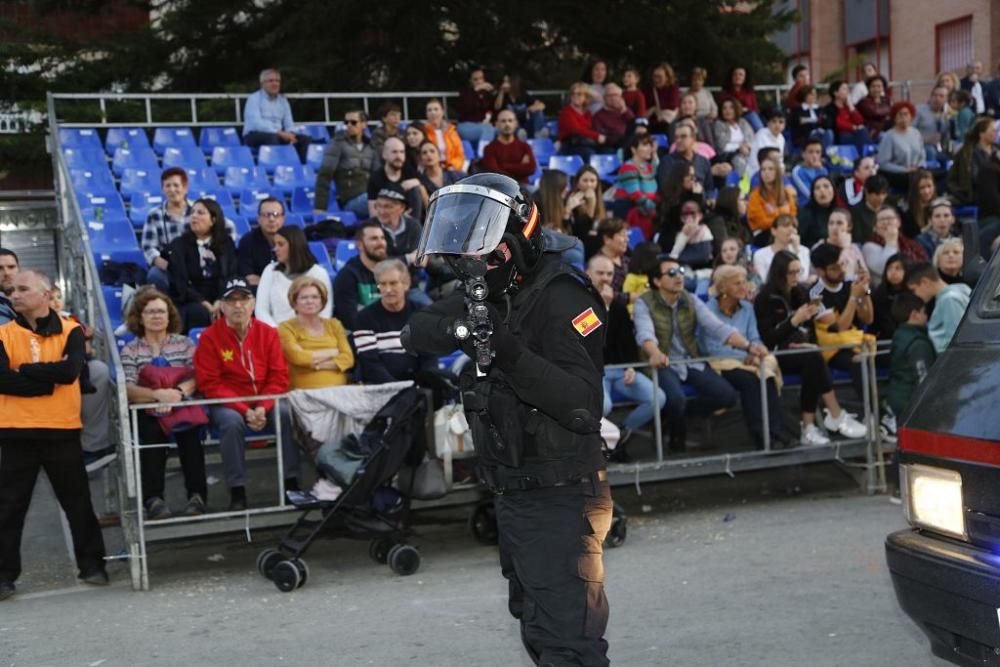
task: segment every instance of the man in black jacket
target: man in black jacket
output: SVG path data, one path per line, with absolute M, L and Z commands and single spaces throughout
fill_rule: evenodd
M 378 220 L 369 220 L 362 224 L 356 233 L 356 240 L 358 255 L 350 259 L 338 273 L 333 283 L 334 315 L 349 331 L 355 329 L 357 315 L 359 310 L 377 301 L 379 296 L 373 270 L 376 264 L 387 258 L 387 243 L 385 233 Z
M 274 258 L 274 240 L 277 233 L 284 225 L 286 214 L 284 203 L 275 197 L 269 196 L 258 203 L 257 226 L 239 240 L 237 274 L 244 279 L 255 293 L 264 269 Z
M 14 319 L 16 315 L 11 302 L 8 295 L 13 291 L 13 286 L 14 276 L 18 273 L 19 263 L 17 255 L 11 250 L 0 247 L 0 325 L 4 324 Z
M 509 581 L 509 611 L 520 620 L 523 644 L 536 665 L 609 665 L 604 634 L 609 614 L 603 583 L 602 543 L 611 523 L 612 505 L 601 448 L 602 356 L 607 316 L 603 303 L 584 277 L 562 263 L 554 252 L 547 254 L 537 208 L 523 197 L 513 178 L 484 172 L 438 190 L 432 198 L 418 255 L 442 255 L 465 282 L 470 304 L 458 293 L 415 313 L 401 339 L 409 351 L 445 355 L 458 345 L 473 358 L 462 377 L 463 401 L 479 457 L 479 479 L 494 492 L 502 573 Z
M 105 549 L 100 527 L 93 511 L 80 443 L 81 421 L 80 417 L 81 399 L 79 377 L 85 362 L 85 343 L 82 328 L 50 309 L 52 282 L 43 274 L 33 271 L 22 271 L 15 277 L 12 301 L 17 314 L 16 319 L 0 327 L 0 488 L 0 601 L 15 594 L 14 583 L 21 573 L 20 545 L 24 522 L 39 471 L 44 469 L 68 521 L 72 537 L 80 579 L 88 584 L 103 585 L 109 583 L 104 564 Z

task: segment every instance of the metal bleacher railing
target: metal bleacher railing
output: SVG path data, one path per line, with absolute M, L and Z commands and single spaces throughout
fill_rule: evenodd
M 55 177 L 55 193 L 63 238 L 60 263 L 68 303 L 74 311 L 86 314 L 86 320 L 96 328 L 95 354 L 108 364 L 116 387 L 111 418 L 114 444 L 118 448 L 120 473 L 116 479 L 119 512 L 133 587 L 144 590 L 149 586 L 146 544 L 149 538 L 142 516 L 138 447 L 129 412 L 140 407 L 128 405 L 125 389 L 125 380 L 114 333 L 115 314 L 109 313 L 90 236 L 93 220 L 77 200 L 59 129 L 78 127 L 98 128 L 175 126 L 184 121 L 157 122 L 153 119 L 152 102 L 190 100 L 191 126 L 229 125 L 233 123 L 198 121 L 197 100 L 234 100 L 235 119 L 240 118 L 240 102 L 246 95 L 162 95 L 144 94 L 125 96 L 108 94 L 68 95 L 50 94 L 48 100 L 49 137 Z M 871 493 L 885 488 L 881 453 L 874 351 L 868 349 L 861 354 L 864 385 L 863 412 L 868 435 L 860 440 L 835 440 L 830 446 L 772 450 L 767 426 L 766 390 L 763 394 L 765 422 L 765 449 L 683 457 L 664 457 L 658 412 L 654 417 L 655 460 L 613 465 L 608 472 L 612 484 L 620 485 L 720 473 L 731 474 L 740 471 L 821 461 L 843 461 L 847 458 L 861 459 L 861 487 Z M 280 497 L 277 505 L 239 513 L 216 513 L 204 518 L 178 518 L 156 526 L 156 538 L 175 538 L 237 530 L 249 531 L 252 518 L 255 526 L 275 525 L 289 508 Z M 329 107 L 332 100 L 363 100 L 367 109 L 368 99 L 411 99 L 438 96 L 446 98 L 454 93 L 381 93 L 373 94 L 337 94 L 291 95 L 292 99 L 313 98 L 324 100 L 325 122 L 330 123 Z M 146 122 L 107 122 L 106 103 L 122 99 L 141 100 L 146 108 Z M 101 115 L 88 122 L 59 122 L 58 102 L 97 99 Z M 561 96 L 563 91 L 539 91 Z M 691 364 L 706 359 L 684 361 Z M 797 353 L 789 350 L 778 355 Z

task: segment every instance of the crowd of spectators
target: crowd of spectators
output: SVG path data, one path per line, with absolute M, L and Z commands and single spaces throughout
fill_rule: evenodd
M 586 272 L 607 306 L 605 413 L 620 425 L 624 443 L 660 411 L 670 452 L 685 451 L 690 417 L 711 418 L 740 404 L 747 431 L 757 447 L 765 447 L 761 393 L 766 393 L 771 446 L 823 445 L 838 437 L 860 438 L 866 430 L 833 389 L 841 371 L 852 381 L 854 403 L 862 398 L 859 348 L 871 340 L 891 341 L 888 415 L 899 412 L 931 362 L 946 346 L 969 300 L 958 208 L 977 206 L 980 251 L 988 258 L 1000 237 L 1000 158 L 997 153 L 998 83 L 982 81 L 975 65 L 961 82 L 943 76 L 924 105 L 893 99 L 887 82 L 871 64 L 854 88 L 842 81 L 815 88 L 805 67 L 795 68 L 793 87 L 779 105 L 760 104 L 746 67 L 732 67 L 712 94 L 709 72 L 697 66 L 682 79 L 667 62 L 645 74 L 631 67 L 617 73 L 598 59 L 567 90 L 566 103 L 556 111 L 528 93 L 513 72 L 490 81 L 485 71 L 473 68 L 450 117 L 441 99 L 428 100 L 421 120 L 404 123 L 399 105 L 389 103 L 372 123 L 362 110 L 350 110 L 324 151 L 315 182 L 314 221 L 348 210 L 361 221 L 349 232 L 358 251 L 332 275 L 312 255 L 305 231 L 289 223 L 284 198 L 271 196 L 257 202 L 256 225 L 241 237 L 216 200 L 190 197 L 186 169 L 162 170 L 162 203 L 149 211 L 139 239 L 149 267 L 146 283 L 126 306 L 125 327 L 134 337 L 121 351 L 129 402 L 177 404 L 195 395 L 227 400 L 184 421 L 177 406 L 139 413 L 141 443 L 176 442 L 187 499 L 183 507 L 168 508 L 164 489 L 165 447 L 141 450 L 143 501 L 148 519 L 205 513 L 209 502 L 200 425 L 212 424 L 219 436 L 231 511 L 247 508 L 245 453 L 248 438 L 281 423 L 285 489 L 299 488 L 298 450 L 287 401 L 267 398 L 287 391 L 413 379 L 437 362 L 405 353 L 398 338 L 411 313 L 456 288 L 446 264 L 418 261 L 415 251 L 431 195 L 477 169 L 507 174 L 525 186 L 548 232 L 576 240 L 563 258 Z M 304 156 L 310 137 L 297 133 L 276 70 L 266 70 L 246 106 L 246 145 L 291 144 Z M 0 325 L 27 326 L 11 294 L 18 269 L 16 254 L 0 249 Z M 549 168 L 530 142 L 548 137 L 558 154 L 581 157 L 571 172 Z M 108 368 L 84 363 L 80 374 L 82 423 L 88 423 L 87 398 Z M 790 375 L 800 383 L 797 419 L 786 420 L 779 398 Z M 600 170 L 590 158 L 616 156 L 616 169 Z M 84 450 L 103 455 L 99 434 Z M 0 381 L 11 368 L 5 352 L 0 359 Z M 845 164 L 839 147 L 854 147 L 854 159 Z M 479 160 L 467 154 L 462 141 L 478 146 Z M 852 345 L 841 350 L 819 350 L 817 345 Z M 632 403 L 620 419 L 614 404 Z

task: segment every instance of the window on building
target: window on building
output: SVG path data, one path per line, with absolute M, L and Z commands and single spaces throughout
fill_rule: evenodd
M 965 67 L 973 60 L 972 15 L 963 18 L 937 25 L 936 30 L 936 54 L 937 72 L 952 71 L 964 71 Z

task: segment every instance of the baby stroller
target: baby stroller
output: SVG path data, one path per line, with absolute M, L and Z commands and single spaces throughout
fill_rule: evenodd
M 290 500 L 304 511 L 275 547 L 261 551 L 256 562 L 259 574 L 272 581 L 281 592 L 289 592 L 303 586 L 309 578 L 309 570 L 302 556 L 320 535 L 370 540 L 369 553 L 374 561 L 388 565 L 397 575 L 411 575 L 419 569 L 421 558 L 417 548 L 407 543 L 408 499 L 399 496 L 385 486 L 407 460 L 419 459 L 423 454 L 423 432 L 426 409 L 425 399 L 420 390 L 412 387 L 401 391 L 389 400 L 358 436 L 348 436 L 339 446 L 333 445 L 331 456 L 319 457 L 318 465 L 323 474 L 340 484 L 344 490 L 335 501 L 321 501 L 307 494 L 289 494 Z

